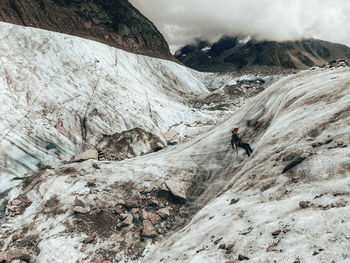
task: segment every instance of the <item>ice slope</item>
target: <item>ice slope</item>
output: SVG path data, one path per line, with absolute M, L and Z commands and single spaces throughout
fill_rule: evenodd
M 81 257 L 88 263 L 96 254 L 105 257 L 114 251 L 119 251 L 110 262 L 131 261 L 120 249 L 121 245 L 132 248 L 136 240 L 124 233 L 132 235 L 137 223 L 124 231 L 115 230 L 111 237 L 98 237 L 96 244 L 87 246 L 85 251 L 80 250 L 82 240 L 89 234 L 79 230 L 71 231 L 70 226 L 76 224 L 72 206 L 76 195 L 83 197 L 92 207 L 105 211 L 118 199 L 138 199 L 140 189 L 151 186 L 161 190 L 164 182 L 169 179 L 176 181 L 186 194 L 187 202 L 181 209 L 181 214 L 194 215 L 190 222 L 179 230 L 158 237 L 153 244 L 149 238 L 146 242 L 145 257 L 134 262 L 221 262 L 238 261 L 239 254 L 249 258 L 248 262 L 347 262 L 349 258 L 350 232 L 349 224 L 350 150 L 350 108 L 350 68 L 308 70 L 282 79 L 257 96 L 250 99 L 246 104 L 229 118 L 190 140 L 159 152 L 119 162 L 100 162 L 100 169 L 93 168 L 91 161 L 75 164 L 69 164 L 49 170 L 35 178 L 29 186 L 20 186 L 10 192 L 10 201 L 23 194 L 31 201 L 30 205 L 22 214 L 12 217 L 7 217 L 2 226 L 3 251 L 8 250 L 14 234 L 22 232 L 21 236 L 40 237 L 38 244 L 39 250 L 37 262 L 74 262 Z M 244 140 L 251 144 L 255 153 L 248 159 L 240 148 L 238 155 L 230 151 L 230 132 L 233 126 L 240 126 L 240 132 L 245 133 Z M 283 169 L 293 161 L 301 157 L 306 159 L 284 174 Z M 230 250 L 218 249 L 221 244 L 232 245 Z M 54 197 L 56 201 L 52 208 L 45 205 Z M 299 206 L 300 201 L 306 201 L 306 209 Z M 95 182 L 95 188 L 88 187 L 88 182 Z M 79 243 L 79 250 L 73 247 Z
M 173 125 L 181 123 L 190 124 L 196 121 L 204 123 L 216 121 L 209 113 L 194 112 L 189 105 L 187 98 L 191 96 L 205 95 L 209 93 L 201 80 L 204 75 L 168 61 L 128 53 L 93 41 L 47 31 L 17 26 L 0 22 L 0 191 L 10 187 L 14 182 L 9 180 L 15 175 L 19 176 L 29 171 L 36 170 L 38 165 L 56 165 L 63 160 L 68 160 L 75 154 L 81 152 L 87 145 L 95 145 L 103 134 L 111 134 L 138 127 L 159 136 Z
M 226 180 L 224 189 L 196 214 L 188 225 L 156 246 L 151 246 L 143 262 L 239 262 L 239 254 L 248 257 L 250 262 L 349 262 L 350 258 L 350 203 L 350 68 L 340 68 L 329 70 L 321 69 L 309 70 L 282 79 L 251 100 L 228 120 L 216 129 L 210 141 L 219 149 L 228 145 L 230 128 L 234 126 L 241 127 L 241 132 L 245 133 L 244 140 L 251 143 L 255 153 L 249 158 L 234 154 L 228 162 L 223 160 L 222 165 L 228 168 L 218 175 L 214 181 Z M 306 159 L 285 173 L 281 173 L 286 166 L 301 157 Z M 219 249 L 221 244 L 232 245 L 232 250 Z M 198 152 L 206 153 L 206 149 L 197 144 Z M 300 201 L 309 202 L 304 209 L 299 206 Z M 215 187 L 208 185 L 207 198 Z M 208 161 L 213 157 L 213 153 L 207 155 Z M 201 139 L 205 140 L 208 134 Z

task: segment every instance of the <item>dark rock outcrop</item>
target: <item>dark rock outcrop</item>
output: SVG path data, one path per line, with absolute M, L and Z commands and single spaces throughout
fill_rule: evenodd
M 217 42 L 213 44 L 203 41 L 196 44 L 186 46 L 180 49 L 176 52 L 175 57 L 187 66 L 202 71 L 227 71 L 252 69 L 253 66 L 259 70 L 273 67 L 287 69 L 305 69 L 315 65 L 320 66 L 334 59 L 350 59 L 350 48 L 344 45 L 329 42 L 315 39 L 309 39 L 297 41 L 287 41 L 283 42 L 269 41 L 258 41 L 254 39 L 245 39 L 241 36 L 236 36 L 232 37 L 224 36 Z
M 143 155 L 149 153 L 158 151 L 166 147 L 165 143 L 157 136 L 151 133 L 139 128 L 134 128 L 134 129 L 120 133 L 116 133 L 112 135 L 105 135 L 100 141 L 97 146 L 99 153 L 99 160 L 116 160 L 120 161 L 125 159 Z
M 109 1 L 95 0 L 43 0 L 33 1 L 11 0 L 2 0 L 0 3 L 0 21 L 49 30 L 90 39 L 132 52 L 157 57 L 168 59 L 174 59 L 170 53 L 168 45 L 164 38 L 154 25 L 126 0 L 113 0 Z

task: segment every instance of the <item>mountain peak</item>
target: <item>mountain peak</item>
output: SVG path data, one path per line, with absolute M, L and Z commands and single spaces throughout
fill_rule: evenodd
M 254 68 L 275 67 L 283 69 L 305 69 L 315 65 L 318 66 L 335 59 L 346 59 L 350 58 L 350 49 L 346 46 L 316 39 L 309 39 L 294 41 L 285 41 L 281 42 L 264 40 L 258 40 L 254 37 L 241 35 L 235 36 L 226 36 L 221 37 L 216 43 L 208 44 L 205 50 L 197 44 L 188 45 L 181 48 L 175 53 L 175 57 L 187 66 L 202 71 L 220 71 L 245 70 L 254 67 Z

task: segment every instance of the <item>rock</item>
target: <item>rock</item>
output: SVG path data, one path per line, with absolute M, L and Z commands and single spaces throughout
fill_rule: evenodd
M 226 250 L 231 250 L 234 246 L 234 244 L 230 244 L 226 246 Z
M 159 209 L 157 212 L 157 213 L 161 218 L 165 219 L 169 217 L 170 216 L 170 212 L 168 208 L 161 208 L 163 209 Z
M 132 208 L 130 212 L 132 213 L 133 219 L 138 221 L 139 219 L 139 211 L 141 211 L 137 208 Z
M 155 206 L 155 207 L 159 206 L 159 202 L 156 200 L 152 198 L 148 200 L 147 203 L 148 206 Z
M 180 199 L 184 201 L 186 200 L 186 191 L 187 187 L 182 183 L 178 182 L 174 180 L 168 180 L 164 182 L 167 188 L 170 192 L 171 194 Z
M 114 210 L 116 214 L 121 215 L 124 213 L 122 209 L 118 208 L 117 208 Z
M 237 203 L 240 199 L 238 198 L 235 198 L 231 199 L 229 206 L 230 205 Z
M 132 213 L 133 219 L 133 220 L 138 221 L 139 221 L 139 214 L 137 213 L 133 214 Z
M 132 208 L 130 212 L 133 214 L 135 214 L 139 212 L 139 208 Z
M 220 238 L 215 241 L 214 240 L 214 245 L 217 245 L 223 238 L 222 237 Z
M 149 193 L 153 191 L 154 189 L 152 185 L 151 187 L 147 187 L 147 188 L 141 190 L 140 193 Z
M 26 249 L 13 249 L 15 250 L 11 250 L 6 253 L 6 261 L 9 262 L 14 261 L 12 260 L 19 259 L 28 262 L 33 262 L 29 260 L 31 260 L 31 256 L 27 251 Z
M 130 199 L 132 200 L 126 200 L 124 205 L 129 208 L 136 208 L 140 205 L 139 204 L 137 200 L 134 200 Z
M 249 260 L 249 258 L 245 256 L 240 254 L 238 257 L 239 260 L 241 261 L 245 260 Z
M 157 223 L 161 220 L 160 216 L 159 216 L 156 214 L 152 214 L 148 216 L 148 219 L 153 223 L 151 224 L 155 224 Z
M 275 250 L 275 246 L 274 245 L 270 245 L 266 250 L 266 252 L 271 252 Z
M 35 254 L 30 254 L 30 261 L 28 262 L 32 263 L 36 261 L 37 257 Z
M 143 233 L 142 231 L 143 236 L 148 237 L 155 237 L 157 235 L 156 232 L 156 231 L 152 223 L 148 220 L 144 220 L 143 223 Z
M 87 248 L 85 244 L 84 246 L 81 246 L 83 247 L 79 250 L 82 252 L 85 252 Z
M 6 254 L 2 252 L 0 252 L 0 262 L 2 262 L 6 260 Z
M 76 243 L 74 246 L 75 249 L 78 249 L 79 247 L 78 243 L 77 245 Z
M 101 169 L 99 164 L 97 163 L 92 163 L 92 167 L 96 169 Z
M 76 205 L 73 209 L 73 211 L 78 213 L 85 214 L 89 213 L 90 211 L 91 210 L 83 207 L 77 206 Z
M 308 204 L 306 201 L 301 201 L 300 200 L 299 205 L 302 209 L 308 208 L 309 205 Z
M 97 234 L 95 233 L 90 235 L 82 241 L 84 242 L 82 243 L 93 243 L 95 241 Z
M 91 263 L 102 263 L 103 262 L 103 258 L 100 256 L 95 256 L 91 259 Z
M 76 262 L 77 263 L 83 263 L 83 258 L 79 258 Z
M 87 204 L 81 197 L 77 196 L 76 195 L 74 202 L 74 206 L 86 207 L 87 205 Z
M 89 187 L 96 187 L 96 183 L 90 181 L 88 182 L 87 182 L 86 186 Z M 96 198 L 96 200 L 97 200 L 97 199 Z
M 128 214 L 124 220 L 121 225 L 123 227 L 131 225 L 133 221 L 133 216 L 130 214 Z
M 205 248 L 200 248 L 202 249 L 199 249 L 195 252 L 198 253 L 199 253 L 205 250 Z
M 16 233 L 12 235 L 12 241 L 15 241 L 19 239 L 20 237 L 21 236 L 17 233 Z M 1 262 L 1 261 L 0 260 L 0 262 Z
M 174 143 L 178 143 L 179 141 L 179 135 L 177 131 L 175 130 L 171 130 L 162 134 L 164 138 L 167 142 Z
M 219 247 L 219 249 L 226 249 L 226 244 L 221 244 Z
M 116 205 L 125 205 L 125 201 L 122 199 L 118 199 L 114 202 L 116 202 Z
M 10 205 L 15 206 L 19 206 L 22 202 L 22 201 L 18 199 L 13 199 L 15 200 L 10 201 Z
M 145 209 L 142 209 L 139 213 L 140 219 L 145 220 L 148 218 L 148 214 Z
M 90 149 L 82 153 L 75 156 L 74 157 L 73 161 L 76 162 L 80 162 L 85 161 L 91 159 L 98 160 L 98 151 L 94 149 Z
M 281 232 L 281 230 L 277 230 L 273 232 L 272 231 L 272 236 L 278 236 Z
M 124 213 L 120 215 L 122 219 L 123 220 L 127 218 L 128 214 L 126 213 Z

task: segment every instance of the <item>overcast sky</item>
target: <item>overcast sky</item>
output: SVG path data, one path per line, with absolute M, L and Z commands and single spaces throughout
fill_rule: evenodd
M 239 33 L 256 36 L 261 39 L 276 40 L 291 40 L 312 37 L 340 43 L 350 46 L 350 0 L 130 0 L 130 2 L 152 21 L 163 34 L 170 46 L 172 53 L 179 47 L 192 42 L 197 38 L 213 41 L 225 34 L 230 35 Z

